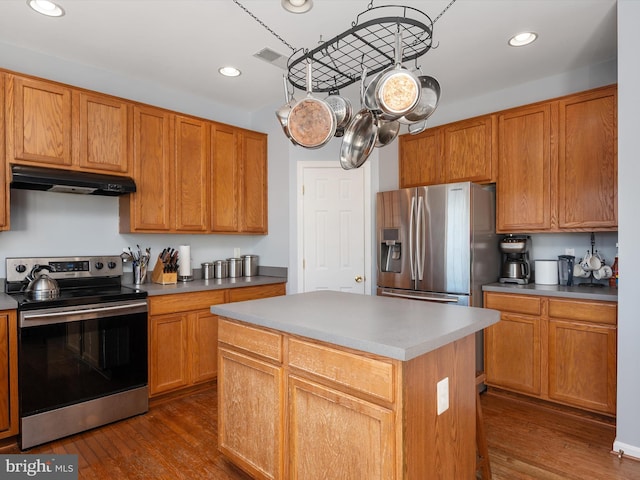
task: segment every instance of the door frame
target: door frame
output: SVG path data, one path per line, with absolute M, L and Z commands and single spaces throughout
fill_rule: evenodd
M 296 243 L 297 273 L 297 291 L 302 294 L 304 287 L 304 271 L 303 267 L 304 245 L 304 232 L 303 185 L 305 168 L 323 168 L 342 169 L 339 161 L 317 161 L 313 160 L 305 161 L 297 161 L 296 205 L 297 233 Z M 366 162 L 361 168 L 352 170 L 350 172 L 360 173 L 363 179 L 364 237 L 364 255 L 365 295 L 371 295 L 376 287 L 376 280 L 372 270 L 372 215 L 371 172 L 370 162 Z

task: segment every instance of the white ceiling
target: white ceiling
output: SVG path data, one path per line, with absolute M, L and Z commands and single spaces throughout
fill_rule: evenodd
M 252 56 L 266 46 L 288 57 L 293 52 L 231 0 L 57 0 L 67 12 L 62 18 L 48 18 L 29 9 L 25 0 L 0 0 L 0 41 L 43 53 L 193 94 L 218 103 L 250 111 L 283 102 L 282 69 Z M 442 87 L 442 99 L 460 100 L 588 65 L 609 61 L 617 57 L 616 0 L 458 0 L 434 25 L 433 48 L 417 60 L 424 74 L 436 77 Z M 321 37 L 327 40 L 350 28 L 357 15 L 368 7 L 368 0 L 315 0 L 312 10 L 305 14 L 287 13 L 279 0 L 238 0 L 294 48 L 316 48 Z M 451 0 L 390 0 L 373 2 L 376 7 L 389 4 L 400 4 L 420 9 L 434 20 Z M 539 34 L 539 40 L 529 47 L 513 48 L 506 45 L 510 35 L 523 30 L 532 30 Z M 234 79 L 221 77 L 216 70 L 227 63 L 237 66 L 244 74 Z

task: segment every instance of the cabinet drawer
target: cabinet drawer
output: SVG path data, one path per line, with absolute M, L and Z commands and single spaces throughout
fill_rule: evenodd
M 218 341 L 270 359 L 278 362 L 282 362 L 282 335 L 272 332 L 240 324 L 229 320 L 225 318 L 220 318 L 218 332 Z
M 211 290 L 206 291 L 166 295 L 149 297 L 149 315 L 155 315 L 185 311 L 191 311 L 203 309 L 207 309 L 212 305 L 226 303 L 226 290 Z
M 586 301 L 551 299 L 549 301 L 549 318 L 555 318 L 600 323 L 612 325 L 616 325 L 617 321 L 617 304 L 613 303 Z
M 511 294 L 487 293 L 485 295 L 485 308 L 489 308 L 507 312 L 519 313 L 533 315 L 541 315 L 541 299 L 535 296 Z
M 394 365 L 386 362 L 349 353 L 324 346 L 290 338 L 288 345 L 288 360 L 290 366 L 342 385 L 390 402 L 394 401 Z
M 235 302 L 251 300 L 285 295 L 286 291 L 285 283 L 273 284 L 269 285 L 235 288 L 229 289 L 229 302 Z

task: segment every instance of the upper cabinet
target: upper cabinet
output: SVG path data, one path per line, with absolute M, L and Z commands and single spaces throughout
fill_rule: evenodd
M 400 188 L 424 185 L 470 181 L 478 183 L 490 183 L 495 181 L 496 174 L 494 164 L 496 145 L 496 116 L 486 115 L 428 129 L 418 135 L 401 135 L 399 144 Z
M 79 111 L 78 132 L 78 141 L 74 143 L 74 157 L 81 168 L 109 172 L 116 174 L 129 172 L 130 155 L 129 150 L 129 135 L 130 131 L 129 124 L 132 106 L 127 102 L 97 94 L 77 91 L 74 95 L 74 101 L 78 106 Z
M 4 73 L 0 72 L 0 163 L 0 231 L 9 229 L 9 189 L 6 180 L 7 169 L 5 159 L 5 120 L 4 86 L 5 78 Z
M 558 102 L 559 124 L 558 147 L 558 229 L 567 229 L 600 230 L 617 229 L 617 89 L 615 86 L 564 98 Z
M 8 136 L 7 134 L 8 159 L 9 163 L 28 163 L 62 167 L 72 167 L 72 92 L 71 88 L 48 82 L 8 74 L 6 89 Z
M 133 175 L 136 185 L 136 193 L 120 196 L 120 232 L 169 232 L 171 228 L 171 194 L 174 182 L 171 149 L 171 118 L 168 112 L 151 107 L 136 106 L 133 110 Z
M 129 123 L 131 104 L 110 96 L 88 92 L 51 82 L 13 75 L 7 75 L 6 85 L 7 121 L 7 158 L 9 163 L 26 164 L 77 170 L 82 170 L 124 175 L 129 173 Z
M 212 127 L 211 139 L 212 157 L 212 174 L 211 178 L 212 192 L 212 231 L 224 233 L 266 234 L 268 230 L 267 175 L 267 136 L 264 134 L 218 124 Z
M 527 232 L 592 231 L 617 230 L 617 86 L 609 86 L 547 102 L 513 109 L 499 114 L 499 177 L 497 183 L 497 231 L 507 233 Z

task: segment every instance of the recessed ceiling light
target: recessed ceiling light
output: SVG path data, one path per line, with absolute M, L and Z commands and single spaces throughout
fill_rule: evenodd
M 305 13 L 312 9 L 313 4 L 312 0 L 281 0 L 282 7 L 286 10 L 292 13 Z
M 27 0 L 28 6 L 37 12 L 44 15 L 52 17 L 60 17 L 65 14 L 64 10 L 57 4 L 51 1 L 47 0 Z
M 518 34 L 517 34 L 510 38 L 509 42 L 508 42 L 510 46 L 518 47 L 527 45 L 535 41 L 538 35 L 533 32 L 523 32 Z
M 221 75 L 229 77 L 236 77 L 240 75 L 241 75 L 241 71 L 234 67 L 230 66 L 224 66 L 226 67 L 222 67 L 218 70 Z

